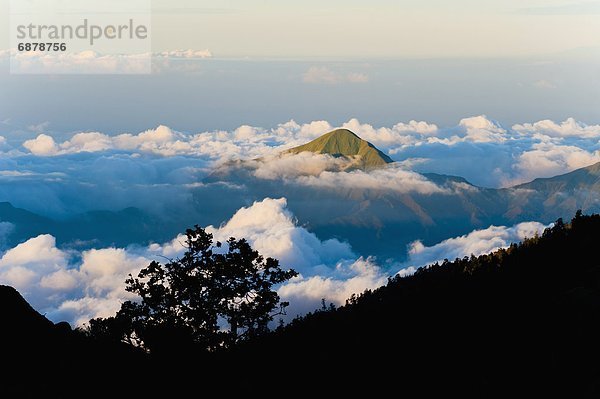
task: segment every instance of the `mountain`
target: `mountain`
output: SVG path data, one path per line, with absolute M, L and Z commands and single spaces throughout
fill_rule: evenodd
M 600 162 L 590 166 L 579 169 L 569 173 L 549 178 L 539 178 L 527 183 L 515 186 L 511 189 L 519 195 L 512 205 L 519 213 L 545 220 L 551 220 L 571 214 L 580 208 L 585 212 L 600 212 Z
M 82 248 L 94 246 L 126 246 L 133 243 L 144 244 L 151 242 L 161 242 L 169 240 L 189 227 L 189 218 L 182 219 L 174 216 L 170 219 L 165 219 L 132 207 L 117 211 L 111 211 L 97 210 L 73 215 L 65 219 L 55 219 L 42 216 L 24 209 L 14 207 L 10 202 L 0 202 L 0 222 L 11 224 L 4 229 L 6 234 L 0 238 L 0 246 L 7 247 L 12 247 L 30 238 L 43 234 L 50 234 L 57 238 L 57 245 L 76 246 Z
M 370 143 L 362 139 L 348 129 L 337 129 L 326 134 L 306 144 L 288 150 L 287 153 L 298 154 L 304 152 L 310 152 L 320 154 L 328 154 L 337 157 L 344 157 L 356 162 L 356 168 L 363 169 L 369 169 L 381 167 L 394 161 Z
M 536 179 L 531 182 L 515 186 L 514 188 L 528 189 L 545 192 L 563 192 L 581 189 L 600 192 L 600 162 L 593 165 L 579 169 L 569 173 L 549 178 L 540 178 Z

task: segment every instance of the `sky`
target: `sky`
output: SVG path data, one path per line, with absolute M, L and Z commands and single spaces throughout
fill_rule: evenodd
M 58 137 L 91 130 L 114 134 L 142 131 L 163 124 L 184 132 L 235 128 L 244 124 L 272 128 L 289 119 L 305 123 L 324 119 L 337 126 L 353 118 L 378 126 L 421 119 L 451 128 L 463 118 L 483 114 L 509 125 L 546 119 L 563 120 L 572 117 L 589 124 L 600 123 L 600 78 L 597 72 L 600 62 L 600 1 L 468 0 L 446 1 L 305 1 L 301 3 L 274 1 L 152 1 L 152 52 L 171 56 L 156 58 L 150 75 L 10 75 L 8 54 L 0 55 L 0 134 L 10 139 L 35 137 L 29 126 L 45 126 L 48 133 Z M 0 0 L 0 28 L 9 23 L 9 0 Z M 0 29 L 0 49 L 8 49 L 8 29 Z M 190 49 L 202 57 L 175 56 L 173 51 Z
M 316 57 L 380 57 L 387 58 L 444 57 L 486 57 L 525 56 L 558 52 L 579 48 L 598 46 L 600 28 L 598 22 L 600 7 L 598 1 L 534 0 L 455 0 L 451 2 L 440 0 L 339 0 L 294 2 L 274 0 L 152 0 L 153 48 L 159 52 L 176 48 L 210 48 L 218 57 L 280 57 L 293 58 Z M 9 0 L 1 0 L 0 8 L 5 24 Z M 6 38 L 0 44 L 0 48 L 7 46 Z

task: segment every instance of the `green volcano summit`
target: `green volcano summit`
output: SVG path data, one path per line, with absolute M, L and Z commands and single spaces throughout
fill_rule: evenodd
M 394 161 L 370 143 L 362 139 L 348 129 L 337 129 L 326 134 L 304 145 L 290 149 L 286 153 L 298 154 L 304 152 L 310 152 L 320 154 L 328 154 L 335 157 L 344 157 L 353 160 L 358 168 L 363 169 L 370 169 L 384 166 Z

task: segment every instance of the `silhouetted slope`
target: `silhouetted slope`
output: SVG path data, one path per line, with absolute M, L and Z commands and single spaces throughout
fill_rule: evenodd
M 50 330 L 54 326 L 51 322 L 32 308 L 26 300 L 12 287 L 0 285 L 0 318 L 2 321 L 2 327 L 0 330 L 0 335 L 3 339 L 8 335 L 12 335 L 17 336 L 25 333 L 36 332 L 42 334 Z
M 362 295 L 336 311 L 318 312 L 297 321 L 260 342 L 249 345 L 238 353 L 239 359 L 276 359 L 293 381 L 319 381 L 332 390 L 392 388 L 399 397 L 410 392 L 426 395 L 456 393 L 478 397 L 502 396 L 507 397 L 554 395 L 565 397 L 597 397 L 600 393 L 600 264 L 598 253 L 600 242 L 600 215 L 579 216 L 569 225 L 558 224 L 539 237 L 489 255 L 461 259 L 419 270 L 413 277 L 392 279 L 386 287 Z M 255 370 L 261 370 L 261 364 L 255 364 Z
M 200 395 L 217 387 L 231 394 L 281 396 L 287 393 L 321 395 L 363 394 L 367 396 L 430 397 L 598 397 L 600 393 L 600 288 L 600 215 L 584 216 L 578 214 L 569 225 L 559 221 L 542 235 L 489 255 L 447 261 L 419 270 L 414 276 L 391 279 L 387 286 L 351 299 L 345 307 L 310 314 L 275 332 L 246 343 L 234 351 L 208 354 L 196 350 L 168 353 L 149 359 L 114 343 L 87 340 L 68 331 L 50 327 L 12 290 L 3 288 L 0 292 L 7 301 L 2 309 L 13 307 L 12 323 L 25 322 L 50 338 L 35 340 L 29 338 L 2 343 L 4 350 L 19 355 L 2 361 L 20 372 L 26 371 L 26 379 L 11 378 L 9 386 L 24 386 L 25 392 L 35 392 L 71 386 L 97 393 L 147 393 L 166 392 L 172 396 L 190 392 Z M 60 381 L 62 375 L 71 375 L 71 382 Z
M 122 385 L 126 378 L 137 379 L 145 369 L 144 357 L 131 348 L 124 345 L 106 345 L 100 342 L 92 342 L 81 335 L 73 331 L 67 323 L 54 324 L 32 308 L 14 288 L 0 285 L 0 398 L 81 397 L 86 390 L 92 392 L 96 395 L 112 392 L 131 393 L 147 390 L 143 387 Z M 106 376 L 109 370 L 110 377 Z

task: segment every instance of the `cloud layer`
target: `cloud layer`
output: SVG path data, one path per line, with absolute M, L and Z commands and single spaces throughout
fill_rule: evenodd
M 162 208 L 183 209 L 190 197 L 190 189 L 196 185 L 216 167 L 240 160 L 260 160 L 246 164 L 252 165 L 254 176 L 266 180 L 281 180 L 304 186 L 362 188 L 428 193 L 442 190 L 419 174 L 430 172 L 464 177 L 473 184 L 488 187 L 503 187 L 565 173 L 600 161 L 600 125 L 587 125 L 570 118 L 562 122 L 546 120 L 514 125 L 509 129 L 483 115 L 462 119 L 456 126 L 442 128 L 422 120 L 398 123 L 391 127 L 377 127 L 352 119 L 342 125 L 372 143 L 399 163 L 387 169 L 370 172 L 348 172 L 348 162 L 328 156 L 308 153 L 291 156 L 280 156 L 282 151 L 306 143 L 333 129 L 332 125 L 324 120 L 302 124 L 290 121 L 269 129 L 244 125 L 231 131 L 215 131 L 196 133 L 179 132 L 163 125 L 138 133 L 123 133 L 112 136 L 99 132 L 78 132 L 60 141 L 45 122 L 32 127 L 33 137 L 25 140 L 15 138 L 9 133 L 0 137 L 0 200 L 51 216 L 96 209 L 99 202 L 106 209 L 118 210 L 130 206 L 155 209 L 163 204 Z M 45 198 L 43 204 L 35 198 Z
M 585 124 L 570 118 L 560 123 L 548 120 L 519 124 L 507 128 L 483 115 L 462 119 L 456 127 L 441 128 L 431 123 L 415 121 L 377 128 L 352 119 L 341 126 L 353 131 L 405 165 L 411 165 L 416 172 L 431 172 L 463 176 L 475 184 L 496 187 L 520 183 L 538 177 L 547 177 L 567 172 L 600 161 L 600 126 Z M 15 155 L 28 153 L 41 157 L 55 157 L 80 153 L 104 154 L 118 152 L 131 155 L 142 154 L 164 157 L 184 157 L 202 160 L 213 165 L 233 160 L 275 157 L 284 150 L 307 142 L 335 128 L 325 120 L 303 124 L 290 121 L 270 129 L 242 126 L 232 131 L 216 131 L 190 134 L 173 130 L 163 125 L 137 134 L 127 133 L 111 136 L 98 132 L 80 132 L 60 143 L 45 131 L 12 150 Z M 284 171 L 296 170 L 293 175 L 305 174 L 314 175 L 301 159 L 274 159 Z M 272 178 L 279 173 L 273 164 L 268 171 L 265 166 L 256 172 L 258 177 Z M 313 158 L 317 170 L 330 170 L 331 160 Z
M 333 71 L 326 67 L 310 67 L 307 71 L 303 73 L 302 77 L 303 83 L 314 84 L 321 84 L 334 85 L 344 83 L 369 83 L 369 77 L 367 74 L 358 72 L 350 72 L 345 74 Z
M 39 51 L 21 52 L 6 50 L 0 50 L 0 60 L 10 58 L 12 72 L 24 74 L 145 74 L 167 72 L 176 72 L 180 73 L 201 71 L 202 65 L 195 61 L 211 58 L 212 54 L 208 49 L 202 50 L 186 49 L 188 50 L 175 50 L 157 53 L 121 54 L 102 54 L 94 51 L 68 52 L 60 53 Z
M 286 198 L 272 199 L 268 198 L 237 211 L 226 223 L 219 227 L 208 226 L 206 230 L 212 232 L 217 240 L 226 241 L 230 236 L 245 237 L 261 254 L 279 259 L 284 268 L 294 268 L 300 275 L 277 289 L 282 299 L 291 301 L 288 318 L 316 309 L 322 299 L 340 306 L 353 294 L 384 285 L 388 276 L 397 272 L 404 275 L 412 273 L 416 267 L 444 259 L 484 253 L 506 246 L 542 231 L 544 226 L 538 223 L 522 223 L 513 227 L 492 227 L 455 238 L 449 239 L 429 248 L 418 242 L 411 244 L 409 262 L 385 268 L 378 266 L 374 258 L 357 258 L 348 244 L 334 239 L 322 241 L 304 228 L 297 225 L 293 215 L 288 211 Z M 184 254 L 184 236 L 179 236 L 164 244 L 153 244 L 147 247 L 103 248 L 79 251 L 57 248 L 54 236 L 40 235 L 4 252 L 0 258 L 0 283 L 15 286 L 36 309 L 55 321 L 66 320 L 78 326 L 95 317 L 106 317 L 115 313 L 122 301 L 136 298 L 124 290 L 124 281 L 129 273 L 136 274 L 153 260 L 173 259 Z
M 49 235 L 40 235 L 4 252 L 0 260 L 0 283 L 12 285 L 22 292 L 34 307 L 55 321 L 66 320 L 74 324 L 81 324 L 93 317 L 104 317 L 112 315 L 119 308 L 122 301 L 135 298 L 124 290 L 124 282 L 128 274 L 136 274 L 153 260 L 164 261 L 164 257 L 172 259 L 182 255 L 184 251 L 184 236 L 179 236 L 166 244 L 153 244 L 147 247 L 105 248 L 77 251 L 57 248 L 55 238 Z M 296 314 L 316 307 L 322 297 L 340 304 L 351 293 L 380 285 L 384 280 L 382 271 L 368 260 L 358 259 L 348 244 L 335 240 L 322 241 L 302 227 L 297 226 L 293 216 L 286 208 L 286 199 L 271 199 L 267 198 L 235 213 L 229 221 L 220 227 L 207 226 L 207 231 L 212 232 L 217 240 L 224 241 L 233 236 L 246 238 L 261 254 L 279 259 L 283 267 L 296 269 L 301 275 L 293 280 L 293 288 L 280 288 L 281 296 L 295 300 L 292 310 Z

